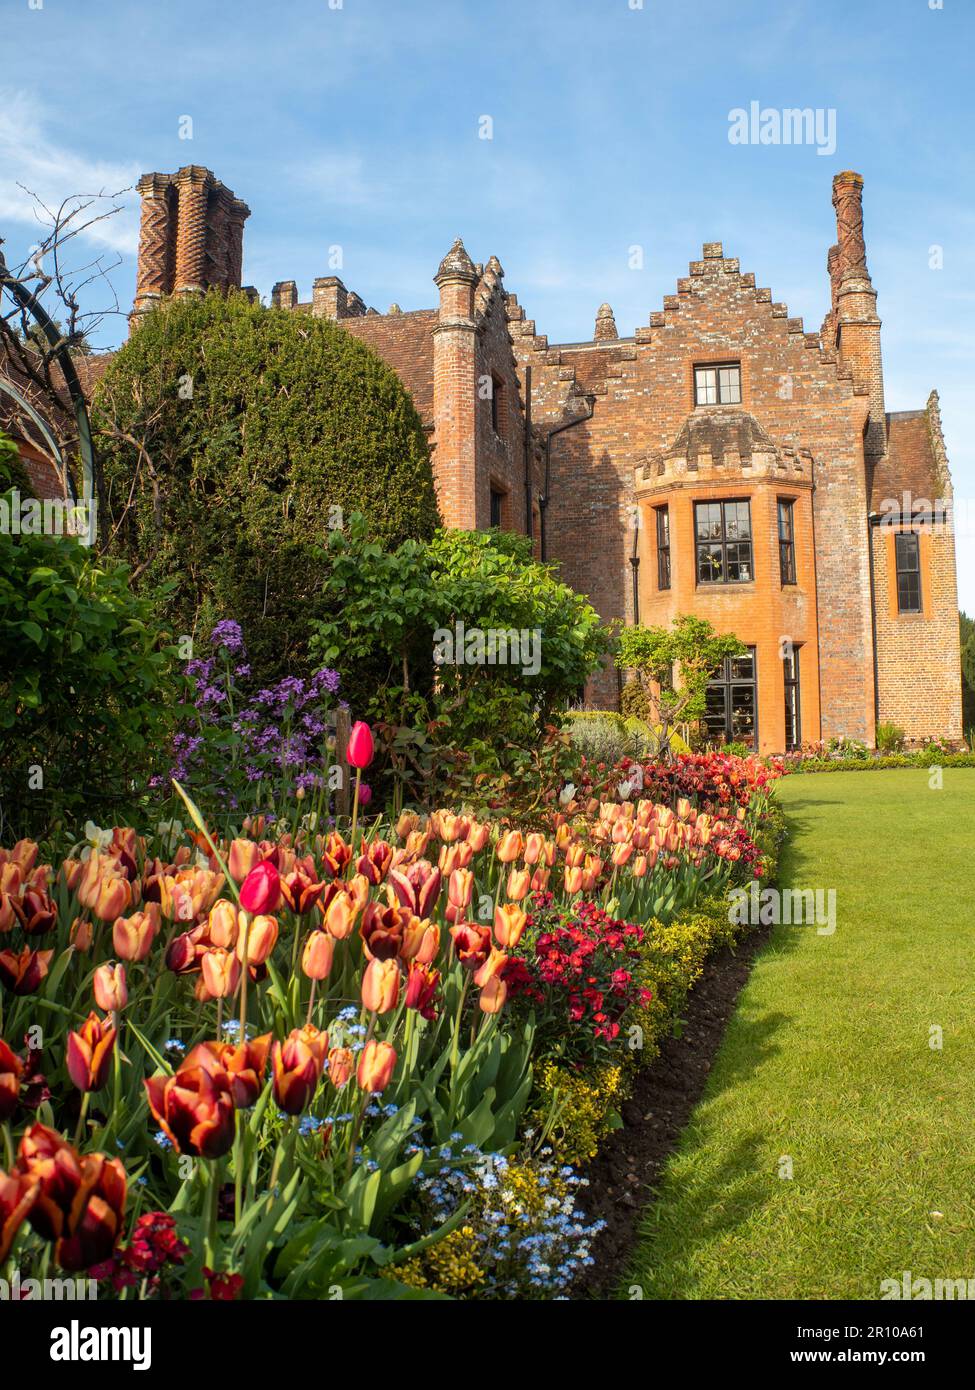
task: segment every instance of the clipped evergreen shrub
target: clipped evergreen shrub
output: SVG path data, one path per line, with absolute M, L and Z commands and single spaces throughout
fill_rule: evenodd
M 304 659 L 309 622 L 320 599 L 324 561 L 319 552 L 331 529 L 356 510 L 364 514 L 374 538 L 387 545 L 432 535 L 439 521 L 426 436 L 411 398 L 395 373 L 362 343 L 329 320 L 261 307 L 243 295 L 210 295 L 167 300 L 142 320 L 99 382 L 95 405 L 97 444 L 105 469 L 114 549 L 131 563 L 140 585 L 152 589 L 176 579 L 164 616 L 181 632 L 200 634 L 221 617 L 239 621 L 255 670 L 269 678 L 286 674 Z

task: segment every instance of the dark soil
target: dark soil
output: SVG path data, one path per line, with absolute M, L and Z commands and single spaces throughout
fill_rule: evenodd
M 638 1233 L 639 1218 L 653 1196 L 664 1167 L 705 1088 L 705 1084 L 739 994 L 750 973 L 754 958 L 768 940 L 771 928 L 762 928 L 748 936 L 733 949 L 725 948 L 710 960 L 689 996 L 680 1035 L 664 1039 L 659 1056 L 637 1076 L 631 1098 L 621 1106 L 623 1126 L 610 1135 L 586 1173 L 590 1186 L 579 1195 L 588 1220 L 602 1219 L 607 1225 L 593 1242 L 594 1263 L 573 1288 L 575 1298 L 611 1298 L 626 1267 Z

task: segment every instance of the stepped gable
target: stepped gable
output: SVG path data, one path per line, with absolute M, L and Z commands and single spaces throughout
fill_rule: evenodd
M 874 469 L 870 487 L 869 510 L 874 513 L 884 510 L 884 502 L 901 502 L 905 493 L 915 501 L 924 500 L 930 503 L 951 498 L 953 492 L 942 430 L 939 399 L 936 391 L 932 391 L 925 409 L 887 413 L 886 417 L 887 433 L 887 453 Z

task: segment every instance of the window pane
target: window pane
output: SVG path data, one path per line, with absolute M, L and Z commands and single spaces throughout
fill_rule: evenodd
M 755 685 L 732 685 L 731 690 L 731 733 L 733 738 L 750 744 L 754 744 L 755 722 Z
M 791 541 L 793 537 L 793 519 L 792 502 L 779 502 L 778 509 L 779 538 L 783 541 Z
M 657 509 L 656 515 L 657 519 L 657 533 L 658 545 L 665 546 L 669 545 L 669 510 L 666 506 Z
M 919 567 L 919 556 L 918 535 L 911 533 L 897 533 L 895 537 L 896 553 L 896 565 L 898 571 L 917 571 Z
M 719 386 L 719 398 L 721 403 L 734 404 L 740 403 L 741 398 L 740 381 L 740 368 L 736 366 L 720 368 L 718 372 Z
M 915 573 L 903 573 L 898 576 L 898 609 L 902 612 L 921 612 L 919 575 Z
M 702 545 L 698 547 L 698 581 L 704 583 L 721 582 L 723 573 L 722 558 L 722 548 L 720 544 Z
M 751 562 L 751 544 L 747 542 L 730 543 L 727 547 L 727 578 L 729 582 L 748 582 L 752 579 Z
M 706 692 L 706 706 L 704 718 L 709 734 L 714 737 L 727 733 L 727 689 L 722 685 L 717 686 L 709 686 Z
M 755 670 L 755 663 L 754 652 L 745 655 L 729 658 L 729 674 L 731 679 L 738 680 L 754 680 Z
M 721 533 L 721 503 L 699 503 L 695 507 L 697 535 L 700 540 L 720 539 Z
M 728 540 L 737 539 L 744 539 L 750 537 L 750 506 L 748 501 L 725 503 L 725 516 L 726 532 Z

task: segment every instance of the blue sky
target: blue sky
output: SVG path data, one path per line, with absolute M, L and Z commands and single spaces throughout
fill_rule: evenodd
M 967 0 L 809 0 L 550 0 L 148 0 L 30 0 L 2 0 L 5 31 L 0 118 L 0 228 L 11 260 L 34 240 L 33 209 L 19 182 L 51 201 L 78 192 L 129 188 L 141 172 L 205 163 L 253 208 L 245 233 L 244 279 L 266 294 L 276 279 L 293 278 L 307 299 L 314 276 L 329 273 L 329 246 L 342 246 L 344 283 L 377 308 L 431 306 L 437 262 L 458 233 L 476 261 L 498 254 L 509 286 L 553 343 L 591 336 L 596 307 L 609 299 L 623 335 L 646 322 L 706 240 L 718 240 L 814 330 L 829 303 L 824 256 L 835 235 L 829 188 L 834 171 L 851 167 L 864 174 L 868 257 L 883 320 L 888 410 L 917 408 L 939 387 L 960 519 L 958 546 L 961 602 L 975 612 L 975 401 L 972 390 L 975 224 L 971 54 L 975 49 L 975 2 Z M 815 145 L 729 144 L 729 112 L 754 101 L 765 107 L 808 107 L 835 111 L 836 151 L 820 155 Z M 97 227 L 98 249 L 123 258 L 111 275 L 124 309 L 132 300 L 138 199 L 129 192 L 124 213 Z M 124 337 L 124 319 L 106 321 L 104 343 Z M 643 270 L 629 268 L 629 249 L 644 247 Z M 483 115 L 493 120 L 493 139 L 478 138 Z M 192 117 L 192 140 L 178 138 L 183 116 Z M 931 269 L 931 247 L 942 247 L 943 269 Z

